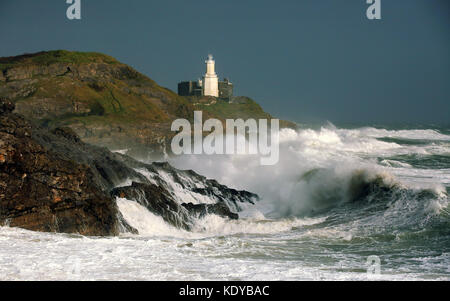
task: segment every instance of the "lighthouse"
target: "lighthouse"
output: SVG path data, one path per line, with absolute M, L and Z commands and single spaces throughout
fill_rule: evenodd
M 203 94 L 204 96 L 208 96 L 219 97 L 219 80 L 217 75 L 215 71 L 215 62 L 212 55 L 210 54 L 205 62 L 206 64 L 206 74 L 204 75 L 202 84 L 203 88 Z
M 233 98 L 233 84 L 226 77 L 223 81 L 219 81 L 219 78 L 215 71 L 215 61 L 212 55 L 210 54 L 205 62 L 206 64 L 206 74 L 200 79 L 196 81 L 184 81 L 178 83 L 178 95 L 183 96 L 188 96 L 201 97 L 205 96 L 218 98 L 220 100 L 231 102 Z

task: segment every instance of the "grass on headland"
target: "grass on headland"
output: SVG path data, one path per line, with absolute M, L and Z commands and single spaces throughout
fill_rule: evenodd
M 18 56 L 12 57 L 4 57 L 0 58 L 0 70 L 4 70 L 16 66 L 39 65 L 48 66 L 55 63 L 62 63 L 77 64 L 88 63 L 103 62 L 109 64 L 115 64 L 119 62 L 112 57 L 100 53 L 92 52 L 79 52 L 63 50 L 57 50 L 55 51 L 41 52 L 33 54 L 26 54 Z

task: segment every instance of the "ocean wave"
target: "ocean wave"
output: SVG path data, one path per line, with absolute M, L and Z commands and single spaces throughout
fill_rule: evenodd
M 257 192 L 263 199 L 257 206 L 262 213 L 271 218 L 301 218 L 329 214 L 343 207 L 341 222 L 350 217 L 355 220 L 373 216 L 372 222 L 400 228 L 402 223 L 419 226 L 432 219 L 448 206 L 448 198 L 445 186 L 450 182 L 448 174 L 440 165 L 433 166 L 433 158 L 442 163 L 449 151 L 448 142 L 450 137 L 435 130 L 401 130 L 397 131 L 371 128 L 350 129 L 339 129 L 330 125 L 317 130 L 309 129 L 292 130 L 283 128 L 280 133 L 280 162 L 274 166 L 260 166 L 258 156 L 184 156 L 172 159 L 171 163 L 180 168 L 191 169 L 232 187 Z M 413 144 L 403 145 L 394 141 L 381 141 L 379 137 L 396 137 L 400 139 L 420 139 L 430 141 L 441 141 L 427 144 Z M 419 162 L 421 157 L 431 158 L 426 171 L 418 161 L 402 160 L 414 156 Z M 360 210 L 358 214 L 347 214 L 346 210 Z
M 433 140 L 450 141 L 450 135 L 443 134 L 437 130 L 431 129 L 420 129 L 398 130 L 394 130 L 382 129 L 370 127 L 364 127 L 366 128 L 354 129 L 355 130 L 340 129 L 339 131 L 354 133 L 360 136 L 364 136 L 376 138 L 394 138 L 416 140 Z

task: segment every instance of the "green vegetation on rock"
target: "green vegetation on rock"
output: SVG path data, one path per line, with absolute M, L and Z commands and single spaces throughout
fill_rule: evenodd
M 6 57 L 0 58 L 0 71 L 8 68 L 20 66 L 41 65 L 48 66 L 52 64 L 59 63 L 82 64 L 89 63 L 102 62 L 110 64 L 115 64 L 120 63 L 112 57 L 100 53 L 90 52 L 75 52 L 64 50 L 57 50 L 55 51 L 41 52 L 33 54 L 26 54 L 18 56 L 12 57 Z
M 261 106 L 251 99 L 246 97 L 241 97 L 235 102 L 229 103 L 225 101 L 218 100 L 207 103 L 200 102 L 194 105 L 195 109 L 207 112 L 212 116 L 222 120 L 229 119 L 239 119 L 237 118 L 246 119 L 252 118 L 255 119 L 271 119 L 272 117 L 261 108 Z

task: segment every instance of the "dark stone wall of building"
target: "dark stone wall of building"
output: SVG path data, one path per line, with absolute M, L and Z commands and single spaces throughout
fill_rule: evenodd
M 182 82 L 178 84 L 178 95 L 183 96 L 202 96 L 202 89 L 196 81 L 185 81 L 187 82 Z
M 229 81 L 226 78 L 225 81 L 221 82 L 219 82 L 219 98 L 223 98 L 226 99 L 231 100 L 233 96 L 233 84 Z

